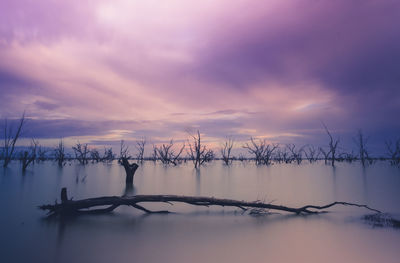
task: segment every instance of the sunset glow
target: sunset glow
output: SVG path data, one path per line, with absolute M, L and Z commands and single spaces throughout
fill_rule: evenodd
M 200 129 L 209 141 L 231 135 L 245 141 L 251 136 L 265 136 L 270 133 L 272 139 L 286 142 L 296 140 L 306 143 L 320 137 L 322 133 L 321 121 L 327 123 L 336 133 L 346 136 L 361 128 L 378 139 L 389 138 L 400 130 L 395 112 L 400 111 L 399 66 L 400 32 L 398 28 L 400 10 L 398 1 L 319 1 L 301 0 L 288 2 L 276 1 L 126 1 L 84 1 L 17 0 L 0 2 L 0 83 L 2 107 L 0 113 L 2 118 L 18 118 L 25 109 L 31 121 L 25 137 L 34 135 L 44 140 L 63 137 L 90 136 L 95 140 L 133 139 L 144 136 L 155 140 L 184 139 L 188 130 Z M 132 131 L 121 136 L 115 130 Z

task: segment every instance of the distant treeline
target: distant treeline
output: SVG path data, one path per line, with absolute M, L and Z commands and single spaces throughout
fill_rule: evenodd
M 216 160 L 222 160 L 225 165 L 229 165 L 234 161 L 253 161 L 258 165 L 270 165 L 274 163 L 293 163 L 300 164 L 305 161 L 311 163 L 322 160 L 327 164 L 335 166 L 335 162 L 350 162 L 359 161 L 363 166 L 372 164 L 378 160 L 389 161 L 391 165 L 400 166 L 400 139 L 385 142 L 386 156 L 372 156 L 368 150 L 368 140 L 360 129 L 353 139 L 358 151 L 347 152 L 339 151 L 340 140 L 332 135 L 326 125 L 322 123 L 327 135 L 327 147 L 317 147 L 308 144 L 300 147 L 294 144 L 282 144 L 268 143 L 266 139 L 250 138 L 248 142 L 241 145 L 236 145 L 234 138 L 230 137 L 225 140 L 216 154 L 214 150 L 210 149 L 202 142 L 201 133 L 192 134 L 185 144 L 177 145 L 171 139 L 169 143 L 157 145 L 152 144 L 152 151 L 146 157 L 145 147 L 148 143 L 145 138 L 135 141 L 135 154 L 131 156 L 129 147 L 122 139 L 119 152 L 115 153 L 111 147 L 100 150 L 78 141 L 71 149 L 73 154 L 67 153 L 63 139 L 53 148 L 43 147 L 33 138 L 30 146 L 18 151 L 16 145 L 25 122 L 24 114 L 19 121 L 18 126 L 13 130 L 5 120 L 4 133 L 4 141 L 1 149 L 0 158 L 3 162 L 3 166 L 7 167 L 11 160 L 20 160 L 23 172 L 31 164 L 48 160 L 56 161 L 61 168 L 69 161 L 76 161 L 83 165 L 102 162 L 109 163 L 115 160 L 130 159 L 139 162 L 149 160 L 167 165 L 178 165 L 183 162 L 193 162 L 196 169 L 206 163 Z M 234 156 L 231 151 L 236 147 L 240 147 L 248 151 L 248 156 L 241 154 Z

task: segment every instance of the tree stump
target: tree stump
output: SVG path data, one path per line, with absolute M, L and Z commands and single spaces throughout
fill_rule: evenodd
M 129 162 L 127 158 L 121 158 L 122 164 L 124 166 L 126 174 L 126 184 L 133 184 L 133 178 L 136 171 L 138 167 L 139 166 L 135 163 L 129 164 Z

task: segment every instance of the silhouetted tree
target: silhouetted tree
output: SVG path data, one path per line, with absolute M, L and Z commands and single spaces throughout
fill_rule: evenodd
M 227 165 L 229 165 L 232 161 L 231 155 L 231 151 L 234 145 L 234 141 L 232 137 L 229 137 L 223 144 L 221 150 L 221 154 L 223 162 Z
M 95 148 L 94 148 L 90 150 L 90 158 L 92 161 L 92 163 L 96 162 L 96 163 L 101 161 L 102 160 L 102 156 L 101 158 L 99 151 Z
M 240 162 L 244 162 L 246 159 L 246 158 L 241 152 L 238 157 L 238 159 Z
M 46 153 L 47 155 L 48 150 L 47 150 L 41 146 L 39 145 L 38 144 L 37 151 L 37 161 L 41 161 L 42 162 L 46 160 L 47 158 Z
M 126 184 L 133 184 L 133 181 L 134 175 L 138 167 L 138 164 L 134 163 L 130 164 L 128 160 L 129 159 L 125 157 L 121 157 L 121 163 L 123 166 L 125 170 L 126 174 Z
M 302 161 L 302 154 L 304 150 L 304 146 L 299 149 L 296 149 L 296 145 L 294 144 L 287 144 L 286 147 L 290 153 L 291 154 L 290 159 L 297 162 L 297 164 L 300 164 Z
M 204 145 L 202 145 L 201 140 L 201 136 L 199 131 L 198 129 L 197 134 L 191 135 L 192 139 L 192 144 L 188 139 L 189 151 L 187 151 L 189 158 L 193 161 L 195 168 L 196 169 L 197 169 L 206 162 L 208 162 L 214 159 L 214 155 L 213 151 L 209 149 Z
M 142 140 L 136 141 L 136 146 L 135 146 L 137 150 L 137 152 L 138 152 L 136 157 L 139 162 L 143 162 L 144 158 L 144 154 L 146 142 L 146 139 L 144 138 L 140 139 Z
M 76 145 L 72 147 L 73 151 L 74 151 L 75 157 L 79 162 L 79 163 L 84 165 L 88 163 L 88 160 L 90 152 L 88 148 L 88 144 L 82 144 L 78 141 Z
M 65 147 L 62 139 L 60 139 L 59 144 L 55 147 L 54 152 L 54 157 L 60 167 L 61 167 L 65 164 L 66 156 L 65 151 Z
M 153 149 L 151 157 L 151 161 L 152 159 L 155 163 L 157 160 L 157 155 L 158 157 L 157 151 L 157 147 L 154 143 L 153 145 Z
M 320 152 L 323 156 L 325 164 L 327 164 L 329 158 L 330 152 L 331 151 L 325 151 L 321 146 L 319 149 Z
M 350 153 L 344 153 L 346 152 L 339 154 L 338 160 L 341 161 L 345 161 L 350 163 L 356 160 L 357 160 L 357 158 L 354 154 L 353 151 Z
M 368 141 L 368 138 L 365 138 L 364 134 L 363 134 L 361 129 L 359 129 L 357 135 L 354 139 L 354 141 L 356 144 L 358 148 L 359 158 L 363 166 L 365 166 L 366 159 L 369 158 L 369 154 L 366 145 Z
M 38 142 L 33 139 L 32 140 L 31 145 L 28 150 L 26 150 L 21 153 L 20 160 L 22 164 L 22 171 L 25 172 L 28 166 L 35 161 Z
M 104 154 L 102 158 L 103 163 L 104 162 L 108 162 L 106 163 L 112 162 L 115 158 L 115 154 L 113 152 L 112 147 L 108 148 L 104 148 Z
M 124 140 L 121 140 L 120 145 L 120 153 L 118 162 L 121 164 L 122 164 L 122 158 L 130 159 L 132 157 L 129 154 L 129 146 L 126 145 Z
M 385 142 L 389 159 L 390 159 L 390 163 L 393 165 L 399 165 L 400 163 L 400 138 L 394 142 L 390 141 L 391 140 Z
M 278 144 L 268 144 L 266 140 L 265 139 L 256 141 L 252 136 L 250 139 L 251 144 L 247 143 L 243 146 L 243 148 L 247 149 L 249 153 L 254 155 L 255 159 L 257 165 L 269 165 L 271 164 L 272 156 L 273 152 L 278 148 Z
M 23 125 L 24 125 L 25 121 L 25 112 L 24 112 L 21 117 L 18 124 L 16 132 L 14 134 L 11 125 L 9 128 L 7 119 L 5 119 L 4 133 L 4 137 L 3 152 L 2 154 L 4 159 L 3 166 L 3 167 L 7 167 L 10 162 L 13 158 L 14 157 L 15 145 L 21 134 Z
M 310 163 L 315 162 L 317 160 L 318 160 L 320 153 L 313 145 L 309 145 L 304 152 L 307 159 Z
M 329 131 L 327 127 L 324 123 L 322 123 L 326 132 L 329 137 L 329 152 L 331 156 L 331 165 L 333 166 L 335 165 L 336 155 L 337 148 L 339 141 L 339 139 L 334 139 L 330 132 Z
M 183 144 L 179 151 L 176 153 L 173 148 L 174 144 L 173 140 L 171 138 L 171 141 L 167 144 L 162 144 L 160 147 L 154 146 L 156 157 L 154 158 L 158 157 L 161 162 L 166 165 L 169 164 L 177 165 L 179 163 L 181 154 L 185 148 L 185 144 Z

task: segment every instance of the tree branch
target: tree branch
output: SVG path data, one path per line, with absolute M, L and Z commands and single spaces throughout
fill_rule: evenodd
M 253 202 L 242 201 L 227 199 L 222 199 L 211 197 L 183 196 L 171 195 L 146 195 L 124 196 L 120 197 L 116 196 L 109 196 L 72 201 L 67 198 L 65 187 L 62 191 L 63 201 L 60 205 L 57 202 L 53 205 L 42 205 L 37 208 L 50 212 L 49 215 L 75 215 L 81 213 L 107 213 L 112 211 L 120 205 L 127 205 L 148 213 L 169 213 L 169 211 L 152 211 L 145 208 L 138 203 L 170 203 L 175 202 L 180 203 L 184 203 L 196 206 L 219 206 L 236 207 L 241 209 L 244 211 L 250 208 L 257 208 L 287 212 L 297 214 L 314 214 L 324 212 L 328 208 L 339 205 L 361 207 L 378 213 L 382 213 L 378 209 L 371 208 L 366 205 L 346 202 L 334 202 L 323 206 L 309 205 L 297 208 L 260 202 L 259 201 Z M 89 209 L 97 206 L 108 206 L 107 208 L 101 209 Z

